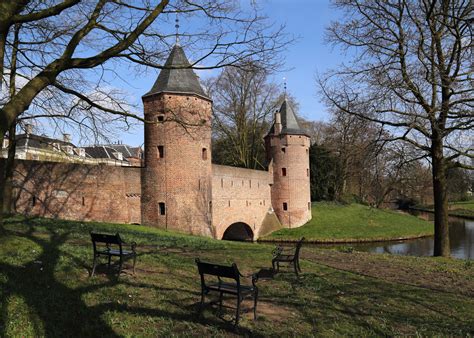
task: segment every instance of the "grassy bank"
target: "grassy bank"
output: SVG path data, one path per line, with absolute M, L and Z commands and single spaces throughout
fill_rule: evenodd
M 171 233 L 143 227 L 43 220 L 24 220 L 17 218 L 7 221 L 6 233 L 0 240 L 0 336 L 101 336 L 106 337 L 129 336 L 230 336 L 235 334 L 230 324 L 217 317 L 213 308 L 207 307 L 202 318 L 197 315 L 200 288 L 194 260 L 196 256 L 204 260 L 222 263 L 235 261 L 245 275 L 269 265 L 273 246 L 220 241 Z M 239 334 L 261 336 L 354 335 L 358 336 L 407 335 L 465 335 L 474 334 L 474 264 L 457 260 L 347 253 L 303 247 L 302 256 L 303 275 L 298 279 L 292 274 L 279 274 L 275 280 L 261 282 L 257 321 L 253 321 L 250 313 L 243 316 Z M 136 275 L 125 274 L 118 282 L 105 269 L 99 269 L 96 277 L 88 278 L 92 261 L 89 234 L 90 229 L 111 232 L 119 231 L 127 241 L 138 241 L 139 256 Z M 224 319 L 231 319 L 233 310 L 224 312 Z
M 377 209 L 358 204 L 342 205 L 333 203 L 319 202 L 312 205 L 312 220 L 303 226 L 295 229 L 283 229 L 273 233 L 264 239 L 287 240 L 293 240 L 304 236 L 307 240 L 324 242 L 341 241 L 347 241 L 386 240 L 402 238 L 411 238 L 429 235 L 433 234 L 433 224 L 413 216 L 394 211 Z
M 453 202 L 449 204 L 449 214 L 453 216 L 464 217 L 472 219 L 474 219 L 474 200 L 469 200 L 471 201 L 467 201 Z
M 471 201 L 466 201 L 450 202 L 449 205 L 449 209 L 448 213 L 450 216 L 461 217 L 470 219 L 474 219 L 474 200 L 469 200 Z M 415 209 L 423 211 L 432 212 L 434 211 L 432 205 L 428 206 L 419 206 Z

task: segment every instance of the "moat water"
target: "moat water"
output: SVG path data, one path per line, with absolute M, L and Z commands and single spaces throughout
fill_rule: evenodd
M 396 242 L 383 242 L 360 244 L 347 244 L 356 250 L 361 251 L 379 253 L 387 253 L 400 255 L 423 256 L 432 256 L 434 247 L 434 241 L 433 237 L 427 237 L 425 238 Z M 450 233 L 451 256 L 456 258 L 467 259 L 474 259 L 474 220 L 453 217 L 449 217 Z M 434 217 L 432 213 L 420 212 L 416 212 L 416 215 L 425 219 L 432 221 Z

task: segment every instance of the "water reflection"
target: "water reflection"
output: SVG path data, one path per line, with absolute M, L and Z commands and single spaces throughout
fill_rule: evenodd
M 379 243 L 361 244 L 350 245 L 356 250 L 379 253 L 387 253 L 401 255 L 424 256 L 432 256 L 434 246 L 432 237 L 400 242 L 387 242 L 383 244 Z M 474 221 L 455 217 L 449 219 L 450 227 L 450 231 L 451 253 L 452 257 L 467 259 L 474 259 Z M 419 213 L 418 216 L 431 221 L 434 215 L 430 213 Z

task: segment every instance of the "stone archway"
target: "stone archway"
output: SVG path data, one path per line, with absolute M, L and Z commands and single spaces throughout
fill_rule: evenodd
M 251 228 L 248 224 L 241 222 L 238 222 L 231 224 L 225 231 L 223 235 L 222 240 L 243 241 L 253 241 L 254 235 L 254 234 Z

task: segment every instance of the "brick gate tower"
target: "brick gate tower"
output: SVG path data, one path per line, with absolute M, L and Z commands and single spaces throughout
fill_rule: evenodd
M 271 188 L 272 204 L 276 214 L 283 226 L 291 228 L 300 226 L 311 220 L 310 184 L 309 169 L 309 155 L 310 139 L 307 135 L 301 128 L 293 111 L 286 98 L 285 98 L 279 110 L 275 114 L 275 118 L 274 123 L 269 132 L 265 137 L 265 142 L 267 155 L 267 159 L 271 160 L 270 165 L 273 172 L 273 176 L 274 182 Z
M 191 68 L 182 48 L 177 43 L 172 50 L 152 89 L 143 96 L 145 120 L 150 122 L 145 123 L 145 167 L 142 171 L 142 201 L 141 206 L 142 224 L 181 231 L 198 235 L 213 236 L 211 194 L 211 178 L 212 173 L 211 158 L 211 101 L 200 86 L 198 78 Z

